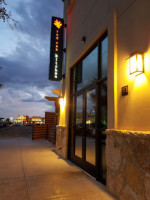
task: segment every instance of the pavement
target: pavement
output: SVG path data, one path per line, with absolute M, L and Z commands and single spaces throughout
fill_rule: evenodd
M 0 138 L 6 138 L 10 137 L 8 138 L 21 137 L 32 137 L 32 126 L 6 126 L 8 127 L 0 128 Z
M 45 140 L 36 140 L 32 141 L 31 138 L 23 138 L 19 137 L 14 139 L 10 138 L 0 138 L 0 200 L 115 200 L 107 191 L 106 187 L 87 174 L 75 165 L 69 161 L 63 159 L 56 154 L 54 146 Z

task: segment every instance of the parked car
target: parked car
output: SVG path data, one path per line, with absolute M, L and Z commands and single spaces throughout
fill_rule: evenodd
M 8 125 L 5 123 L 0 122 L 0 127 L 6 127 Z
M 15 123 L 14 126 L 23 126 L 23 124 L 19 123 Z
M 0 127 L 3 127 L 3 125 L 0 121 Z

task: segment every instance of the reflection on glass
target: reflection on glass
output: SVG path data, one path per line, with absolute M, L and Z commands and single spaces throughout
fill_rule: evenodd
M 106 179 L 107 168 L 106 165 L 106 154 L 105 156 L 106 152 L 105 153 L 106 149 L 106 145 L 101 144 L 103 145 L 101 145 L 102 153 L 102 171 L 103 169 L 102 177 L 105 181 Z
M 75 93 L 75 79 L 76 73 L 75 75 L 76 71 L 76 68 L 73 68 L 72 71 L 71 75 L 71 79 L 72 89 L 71 87 L 72 91 L 71 89 L 71 95 L 74 95 Z
M 83 95 L 79 95 L 81 96 L 77 96 L 76 101 L 76 125 L 81 126 L 82 126 L 83 116 Z
M 96 80 L 98 77 L 98 47 L 96 47 L 84 60 L 77 65 L 77 89 L 78 91 L 89 85 L 94 81 L 92 80 Z
M 82 129 L 83 125 L 82 127 L 83 119 L 83 110 L 82 112 L 83 106 L 83 95 L 79 95 L 81 96 L 77 96 L 76 103 L 76 124 L 75 139 L 75 155 L 79 157 L 82 157 Z
M 101 86 L 101 127 L 104 131 L 107 127 L 107 81 L 104 81 Z
M 96 164 L 95 161 L 96 160 L 95 157 L 95 118 L 96 102 L 96 90 L 94 89 L 88 92 L 87 91 L 86 102 L 86 161 L 94 165 Z
M 107 77 L 107 71 L 108 57 L 108 37 L 106 37 L 102 42 L 101 58 L 101 68 L 102 66 L 101 71 L 101 78 L 103 78 Z
M 106 147 L 106 135 L 105 130 L 107 127 L 107 81 L 104 81 L 101 86 L 101 131 L 102 135 L 101 148 L 102 153 L 101 158 L 103 160 L 101 160 L 103 172 L 102 175 L 103 177 L 102 178 L 106 180 L 106 169 L 107 171 L 106 162 L 106 157 L 105 153 Z
M 74 106 L 75 97 L 73 95 L 72 99 L 72 103 L 71 108 L 72 108 L 71 112 L 72 110 L 71 114 L 70 119 L 71 117 L 71 125 L 75 124 L 74 123 L 74 119 L 75 115 L 74 111 L 75 105 Z

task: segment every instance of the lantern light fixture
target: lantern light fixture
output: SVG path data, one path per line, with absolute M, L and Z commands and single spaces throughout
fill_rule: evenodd
M 130 75 L 134 74 L 134 75 L 138 76 L 137 75 L 144 73 L 144 65 L 143 58 L 143 54 L 135 53 L 137 54 L 133 54 L 129 59 L 130 71 Z

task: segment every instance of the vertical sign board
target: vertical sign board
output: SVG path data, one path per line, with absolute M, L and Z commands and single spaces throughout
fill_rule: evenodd
M 49 76 L 49 80 L 58 81 L 60 81 L 62 78 L 62 72 L 63 54 L 63 40 L 64 24 L 64 20 L 60 18 L 54 17 L 52 17 L 51 32 L 51 40 L 50 57 L 50 61 Z

